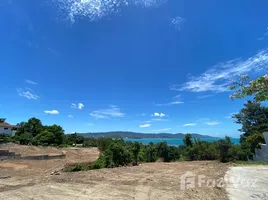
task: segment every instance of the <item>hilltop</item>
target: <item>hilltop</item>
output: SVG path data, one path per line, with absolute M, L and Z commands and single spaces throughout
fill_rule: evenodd
M 96 137 L 94 138 L 103 137 L 122 138 L 143 139 L 141 138 L 172 138 L 183 139 L 185 135 L 186 134 L 180 133 L 173 134 L 169 133 L 140 133 L 136 132 L 118 131 L 113 131 L 111 132 L 97 132 L 81 133 L 77 133 L 78 135 L 86 137 Z M 194 138 L 198 138 L 202 139 L 203 138 L 214 139 L 218 139 L 217 137 L 207 136 L 209 135 L 204 135 L 193 133 L 191 133 L 192 137 Z

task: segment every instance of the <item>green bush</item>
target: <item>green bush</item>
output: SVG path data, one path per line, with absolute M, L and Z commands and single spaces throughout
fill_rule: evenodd
M 153 143 L 149 143 L 149 145 L 146 145 L 145 150 L 145 161 L 148 162 L 154 162 L 156 161 L 158 157 L 157 156 L 157 150 L 154 144 Z
M 109 147 L 113 141 L 111 138 L 98 138 L 97 141 L 97 146 L 100 152 L 104 152 Z

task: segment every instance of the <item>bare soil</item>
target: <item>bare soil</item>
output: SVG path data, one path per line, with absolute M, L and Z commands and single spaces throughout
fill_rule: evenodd
M 197 175 L 203 175 L 210 179 L 217 180 L 224 176 L 230 164 L 223 164 L 216 162 L 205 161 L 164 163 L 160 162 L 154 163 L 147 163 L 132 167 L 124 167 L 109 169 L 105 169 L 77 172 L 62 172 L 64 165 L 76 162 L 92 162 L 98 158 L 99 153 L 96 148 L 65 148 L 61 149 L 21 146 L 10 144 L 0 149 L 13 149 L 15 153 L 35 154 L 38 152 L 40 154 L 63 152 L 67 154 L 65 159 L 33 161 L 25 161 L 21 160 L 15 161 L 4 161 L 0 162 L 0 199 L 10 199 L 15 200 L 24 199 L 53 200 L 57 199 L 62 200 L 67 200 L 110 199 L 132 199 L 143 200 L 151 199 L 156 200 L 165 199 L 176 199 L 213 200 L 215 199 L 224 200 L 228 199 L 225 188 L 219 187 L 208 187 L 205 183 L 199 187 L 196 183 L 195 188 L 182 190 L 182 186 L 181 177 L 187 172 L 191 172 Z

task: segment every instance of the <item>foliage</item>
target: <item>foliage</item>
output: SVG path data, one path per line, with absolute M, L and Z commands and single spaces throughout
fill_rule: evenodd
M 167 155 L 169 156 L 165 157 L 164 161 L 166 162 L 170 162 L 175 161 L 180 159 L 180 152 L 179 147 L 172 146 L 168 146 L 167 153 L 168 151 Z
M 235 122 L 242 125 L 242 128 L 238 131 L 242 132 L 241 137 L 241 144 L 242 144 L 246 143 L 249 147 L 251 152 L 254 153 L 255 148 L 259 148 L 258 147 L 260 143 L 264 143 L 264 139 L 262 133 L 262 132 L 268 128 L 268 107 L 261 106 L 260 103 L 252 102 L 253 101 L 249 101 L 245 104 L 244 105 L 245 107 L 241 109 L 239 113 L 233 116 L 236 120 Z
M 14 137 L 13 139 L 10 135 L 6 134 L 0 134 L 0 145 L 2 143 L 15 142 Z
M 97 143 L 97 139 L 95 138 L 84 138 L 83 147 L 97 147 L 98 146 Z
M 228 153 L 230 148 L 232 147 L 232 144 L 229 137 L 226 137 L 226 140 L 220 140 L 219 143 L 219 147 L 220 153 L 219 158 L 221 162 L 226 162 L 230 161 L 229 158 L 230 160 L 229 156 L 230 157 L 229 153 Z
M 229 85 L 229 89 L 236 91 L 233 95 L 232 95 L 229 97 L 233 99 L 238 98 L 243 98 L 247 96 L 251 96 L 254 95 L 254 100 L 258 102 L 268 100 L 268 75 L 266 75 L 256 79 L 256 80 L 249 81 L 249 76 L 245 75 L 246 76 L 241 76 L 239 81 L 235 82 L 230 86 Z
M 163 159 L 165 161 L 169 160 L 168 159 L 168 146 L 166 142 L 160 142 L 156 144 L 157 154 L 158 157 Z
M 31 133 L 25 132 L 23 133 L 19 136 L 15 136 L 15 140 L 19 141 L 20 144 L 25 145 L 31 144 L 31 143 L 33 139 L 33 137 Z
M 106 150 L 107 148 L 108 150 L 108 148 L 113 141 L 111 138 L 106 138 L 102 137 L 104 138 L 98 138 L 97 142 L 97 146 L 100 152 L 102 152 Z
M 19 136 L 25 133 L 28 133 L 32 135 L 32 137 L 34 137 L 42 132 L 43 128 L 42 124 L 40 120 L 36 118 L 31 118 L 27 121 L 29 122 L 24 123 L 23 126 L 20 126 L 15 134 Z
M 138 163 L 139 153 L 141 148 L 141 144 L 137 142 L 135 142 L 132 149 L 133 157 L 134 155 L 135 165 L 139 164 Z
M 264 138 L 263 133 L 261 133 L 257 131 L 253 131 L 246 139 L 246 141 L 245 141 L 249 148 L 251 152 L 255 152 L 256 147 L 257 148 L 260 148 L 260 144 L 266 143 L 265 142 Z
M 152 143 L 148 143 L 150 144 L 146 146 L 145 149 L 145 161 L 148 162 L 155 162 L 157 159 L 157 151 L 155 145 Z
M 53 144 L 54 142 L 54 137 L 53 133 L 49 132 L 48 130 L 44 130 L 43 132 L 35 136 L 33 140 L 33 144 L 37 145 L 48 146 L 49 144 Z
M 186 147 L 191 147 L 193 144 L 192 139 L 192 135 L 190 134 L 185 134 L 184 139 L 183 137 L 183 142 Z

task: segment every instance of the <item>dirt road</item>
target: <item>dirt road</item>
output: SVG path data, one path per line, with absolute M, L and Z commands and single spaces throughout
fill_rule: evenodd
M 238 167 L 231 167 L 227 173 L 226 176 L 228 183 L 226 190 L 227 190 L 228 194 L 230 200 L 264 200 L 268 200 L 268 166 L 242 166 Z

